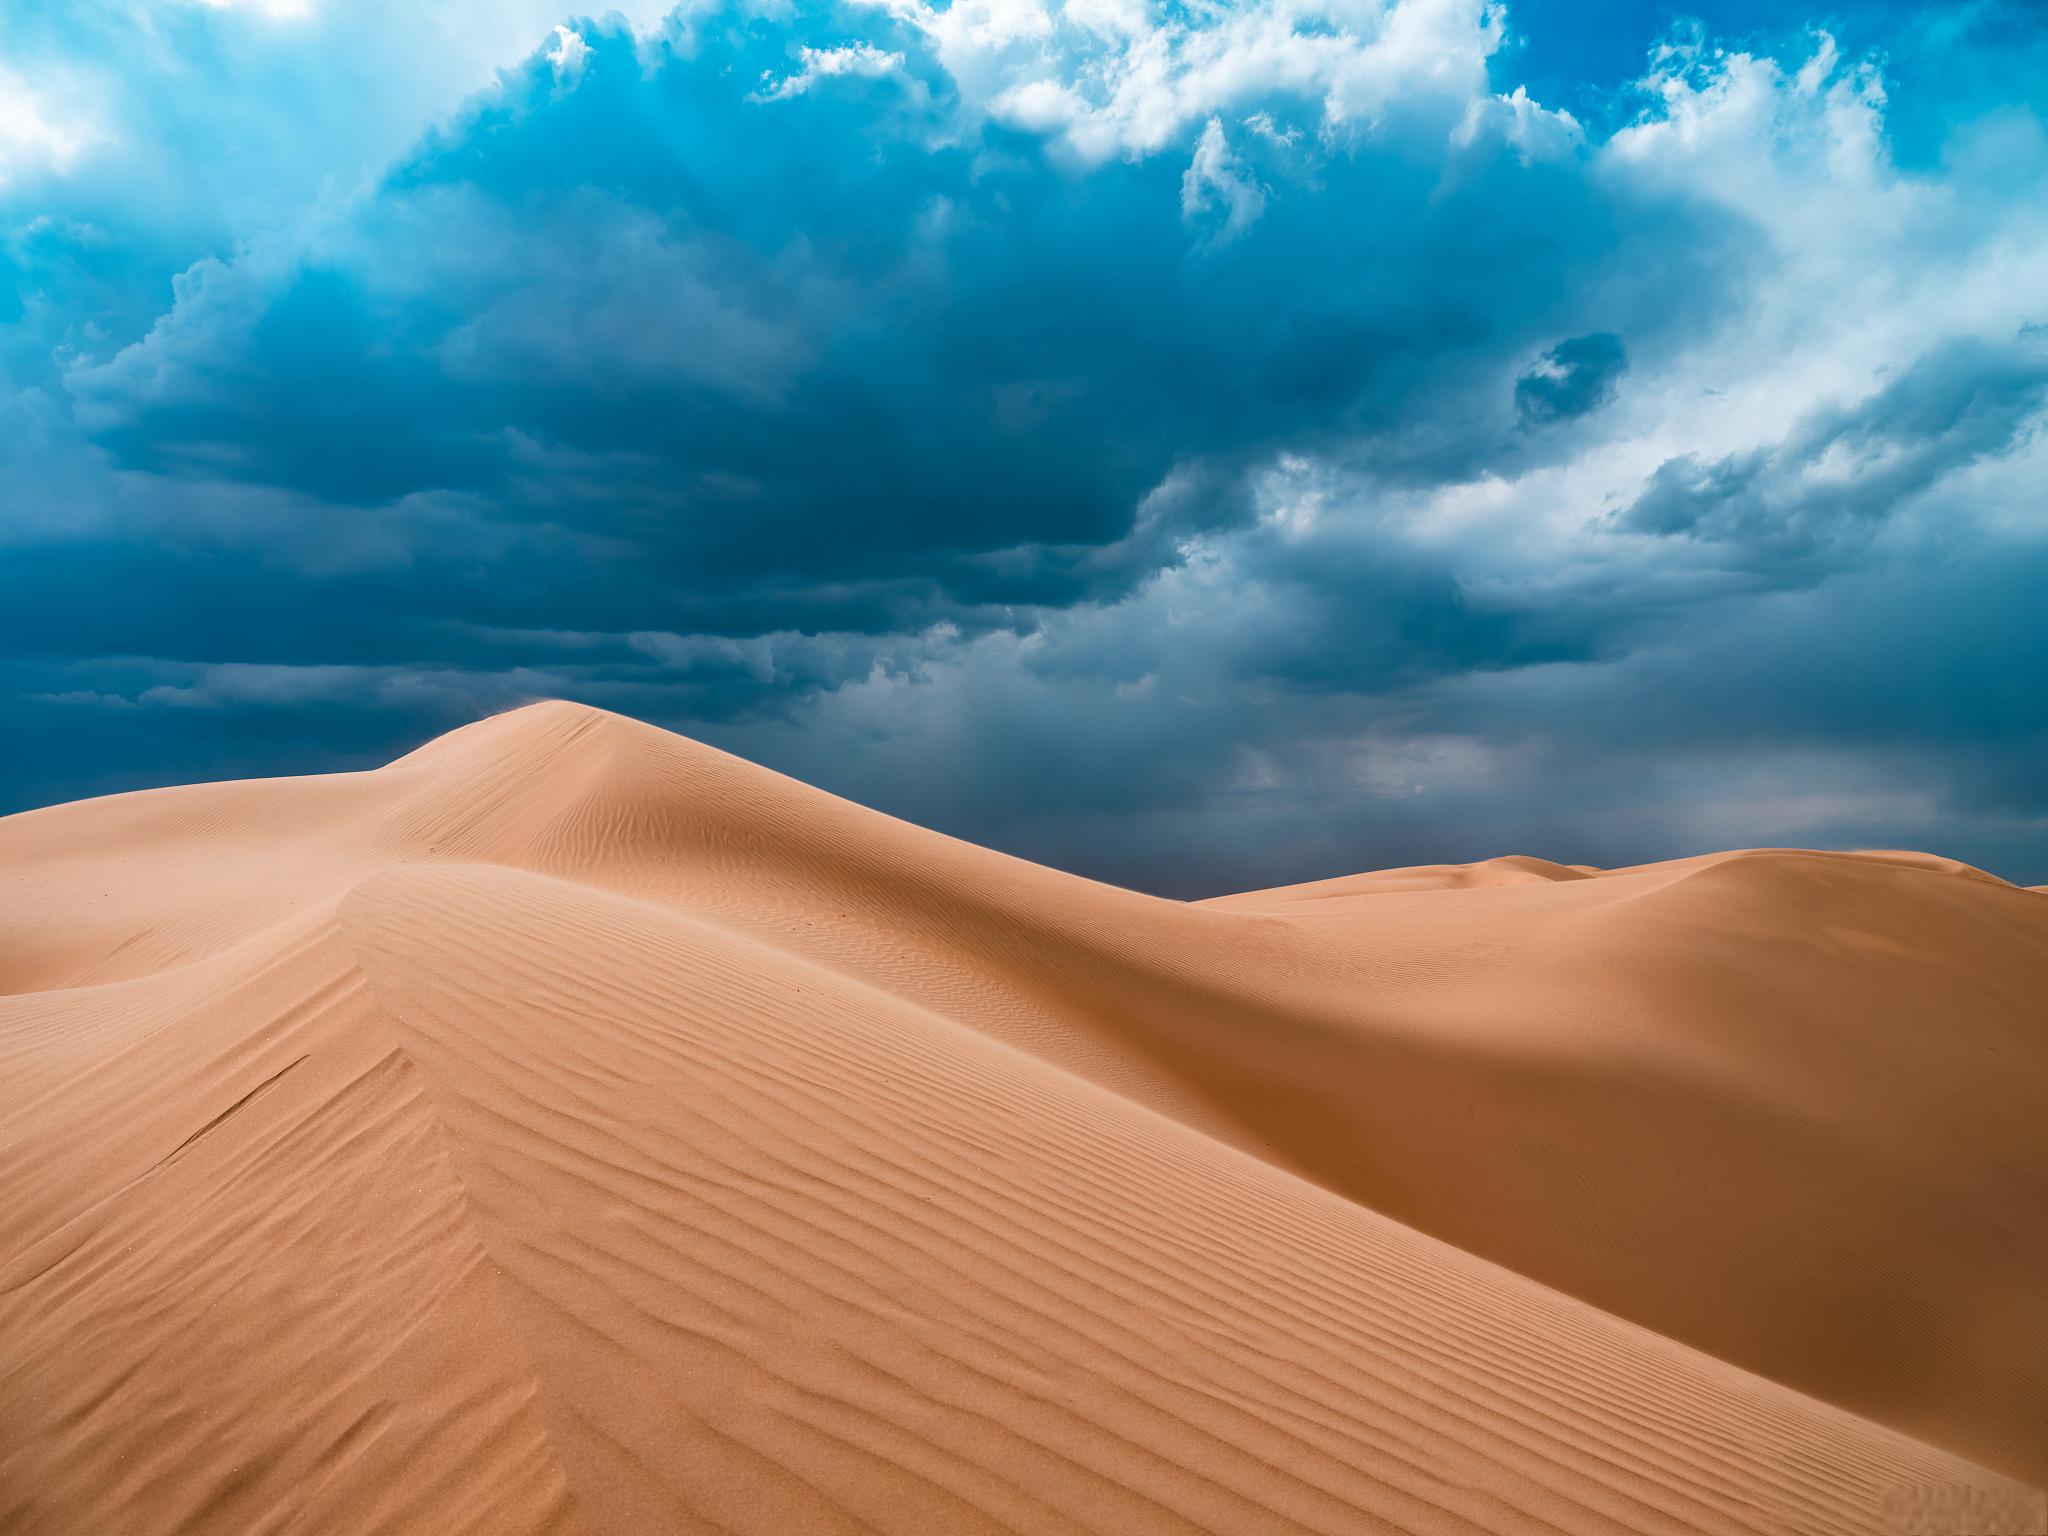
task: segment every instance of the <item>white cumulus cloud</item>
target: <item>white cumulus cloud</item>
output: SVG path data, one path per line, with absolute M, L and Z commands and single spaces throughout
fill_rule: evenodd
M 1212 117 L 1207 123 L 1181 184 L 1181 206 L 1184 219 L 1193 223 L 1220 209 L 1225 217 L 1214 237 L 1220 244 L 1233 238 L 1257 219 L 1265 206 L 1265 192 L 1244 168 L 1231 149 L 1220 120 Z
M 759 97 L 765 100 L 787 99 L 807 93 L 821 80 L 840 77 L 877 78 L 901 69 L 905 62 L 903 54 L 864 44 L 820 49 L 806 46 L 799 50 L 799 70 L 772 84 L 766 81 Z

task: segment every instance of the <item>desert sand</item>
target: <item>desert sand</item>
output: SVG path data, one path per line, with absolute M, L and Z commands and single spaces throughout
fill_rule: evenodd
M 372 773 L 160 789 L 0 820 L 0 1529 L 10 1533 L 643 1533 L 1988 1531 L 2041 1529 L 2048 1450 L 2048 897 L 1928 855 L 1751 851 L 1606 872 L 1527 859 L 1394 871 L 1189 905 L 1093 884 L 897 822 L 680 737 L 585 707 L 550 702 L 477 723 Z

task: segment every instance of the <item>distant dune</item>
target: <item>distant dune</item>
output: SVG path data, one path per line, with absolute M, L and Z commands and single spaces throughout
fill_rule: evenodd
M 1379 873 L 1189 905 L 1100 886 L 903 824 L 679 737 L 588 708 L 550 702 L 461 729 L 374 773 L 153 790 L 0 820 L 0 1532 L 878 1533 L 2039 1531 L 2048 1472 L 2048 897 L 1923 854 L 1753 851 L 1605 872 L 1522 858 Z

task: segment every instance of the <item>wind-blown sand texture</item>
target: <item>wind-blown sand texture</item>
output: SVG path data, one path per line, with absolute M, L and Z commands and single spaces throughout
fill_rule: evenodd
M 1518 859 L 1372 875 L 1189 905 L 1096 885 L 899 823 L 672 734 L 558 702 L 480 722 L 371 774 L 186 787 L 73 804 L 0 820 L 0 1520 L 6 1533 L 701 1532 L 1707 1532 L 2039 1529 L 2048 1444 L 2048 897 L 1925 855 L 1749 852 L 1602 873 Z

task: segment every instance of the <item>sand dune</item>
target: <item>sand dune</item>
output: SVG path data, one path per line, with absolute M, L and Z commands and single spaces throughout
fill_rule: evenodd
M 1512 1532 L 2040 1530 L 2048 1445 L 2048 898 L 1931 856 L 1758 851 L 1606 872 L 1519 858 L 1373 874 L 1187 905 L 1067 877 L 888 819 L 681 738 L 576 705 L 544 704 L 462 729 L 375 773 L 151 791 L 0 820 L 0 1529 L 9 1532 Z

